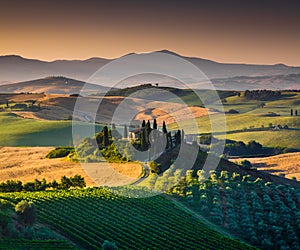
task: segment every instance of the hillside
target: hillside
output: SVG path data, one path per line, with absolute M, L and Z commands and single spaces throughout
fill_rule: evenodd
M 82 81 L 64 77 L 48 77 L 44 78 L 33 80 L 6 85 L 0 85 L 0 93 L 36 93 L 59 94 L 76 94 L 80 93 L 80 91 L 85 85 L 85 93 L 91 93 L 106 92 L 108 88 L 99 85 L 93 84 L 88 84 Z
M 42 78 L 53 75 L 63 75 L 67 77 L 72 78 L 78 79 L 82 81 L 87 81 L 90 76 L 101 67 L 111 60 L 99 58 L 91 58 L 87 60 L 58 60 L 50 62 L 42 61 L 34 59 L 29 59 L 25 58 L 15 55 L 9 55 L 5 56 L 0 56 L 0 73 L 1 77 L 0 82 L 5 81 L 16 82 L 27 81 L 38 78 Z
M 59 60 L 51 62 L 41 61 L 33 59 L 28 59 L 13 55 L 0 57 L 0 83 L 11 82 L 17 82 L 28 81 L 32 79 L 41 78 L 51 75 L 62 75 L 71 78 L 78 79 L 82 81 L 87 81 L 95 72 L 106 64 L 112 61 L 107 59 L 99 58 L 92 58 L 85 60 Z M 281 75 L 300 74 L 300 67 L 292 67 L 281 64 L 271 65 L 251 65 L 243 64 L 221 63 L 199 58 L 191 57 L 186 57 L 166 50 L 156 51 L 177 56 L 186 60 L 192 63 L 207 75 L 209 79 L 222 78 L 230 78 L 238 76 L 247 76 L 251 77 L 270 76 Z M 234 89 L 231 86 L 231 79 L 226 82 L 226 89 Z M 192 79 L 191 77 L 190 82 L 196 82 L 203 79 Z M 297 86 L 299 86 L 299 82 L 296 82 Z M 222 85 L 220 89 L 225 88 Z M 164 65 L 161 66 L 163 70 Z M 245 88 L 242 86 L 241 90 Z
M 300 136 L 300 116 L 291 115 L 291 109 L 300 111 L 300 107 L 299 103 L 300 93 L 291 91 L 282 91 L 280 96 L 275 99 L 265 100 L 253 100 L 245 98 L 244 92 L 240 92 L 240 96 L 236 95 L 228 96 L 222 99 L 222 103 L 216 101 L 210 106 L 216 111 L 224 109 L 226 118 L 226 127 L 216 127 L 215 131 L 218 137 L 224 137 L 226 134 L 226 138 L 246 143 L 252 140 L 257 141 L 265 146 L 274 147 L 280 146 L 281 147 L 300 149 L 300 141 L 295 139 Z M 196 134 L 202 133 L 203 134 L 211 132 L 211 122 L 217 124 L 225 118 L 217 112 L 207 116 L 203 116 L 196 119 L 199 129 L 195 129 L 193 125 L 194 120 L 188 120 L 182 121 L 181 125 L 184 126 L 189 133 Z M 178 125 L 175 123 L 167 125 L 170 130 L 178 129 Z M 286 129 L 282 129 L 286 125 Z M 230 113 L 230 110 L 235 112 Z
M 135 114 L 133 118 L 133 123 L 138 124 L 143 120 L 153 119 L 154 115 L 157 118 L 160 125 L 164 119 L 168 123 L 174 122 L 175 118 L 179 121 L 189 118 L 206 116 L 209 113 L 214 113 L 198 106 L 188 107 L 181 103 L 173 103 L 160 97 L 156 96 L 156 98 L 146 100 L 141 97 L 143 96 L 134 96 L 125 98 L 124 96 L 90 96 L 86 97 L 79 97 L 81 105 L 80 107 L 82 112 L 85 112 L 85 117 L 88 117 L 88 121 L 91 121 L 93 116 L 93 110 L 95 110 L 95 103 L 102 101 L 97 113 L 96 121 L 100 123 L 111 123 L 112 118 L 116 109 L 118 108 L 118 114 L 114 118 L 116 124 L 123 124 L 127 118 Z M 73 96 L 62 94 L 0 94 L 0 111 L 6 111 L 1 113 L 2 115 L 6 112 L 15 114 L 19 117 L 41 120 L 63 120 L 70 119 L 73 115 L 75 104 L 77 100 L 77 96 Z M 25 104 L 32 107 L 28 108 L 22 109 L 7 108 L 7 101 L 10 106 L 14 106 L 16 104 Z M 73 118 L 82 120 L 84 118 L 79 114 Z M 35 106 L 31 106 L 33 100 Z
M 266 89 L 277 90 L 300 89 L 300 74 L 288 74 L 286 75 L 280 75 L 258 76 L 239 76 L 231 78 L 216 79 L 212 79 L 212 83 L 217 89 L 230 90 L 241 90 L 243 91 L 249 89 Z
M 286 153 L 288 154 L 283 154 L 274 156 L 257 158 L 258 157 L 252 158 L 245 158 L 233 159 L 231 160 L 235 162 L 237 161 L 238 162 L 245 159 L 249 160 L 253 166 L 262 171 L 276 175 L 281 175 L 281 174 L 285 175 L 286 178 L 290 178 L 295 177 L 299 182 L 300 178 L 300 164 L 299 166 L 300 158 L 300 153 Z
M 111 189 L 103 188 L 99 188 L 63 191 L 55 191 L 20 193 L 0 194 L 0 197 L 15 202 L 22 199 L 31 200 L 36 204 L 39 222 L 50 225 L 52 229 L 59 231 L 62 235 L 76 243 L 82 249 L 100 249 L 103 242 L 107 240 L 115 242 L 119 249 L 236 249 L 254 249 L 254 248 L 239 241 L 227 237 L 213 230 L 195 216 L 177 207 L 173 202 L 161 195 L 147 198 L 140 198 L 150 192 L 140 188 L 121 187 Z
M 193 145 L 187 144 L 183 144 L 183 148 L 177 147 L 170 151 L 163 153 L 154 161 L 160 165 L 161 172 L 163 172 L 169 168 L 176 161 L 176 168 L 184 173 L 189 170 L 193 170 L 195 174 L 199 170 L 203 169 L 204 164 L 207 158 L 207 153 L 200 150 L 195 161 L 196 162 L 192 162 L 193 166 L 189 166 L 189 159 L 186 159 L 183 161 L 178 158 L 179 153 L 188 156 L 190 152 L 194 152 Z M 231 161 L 224 159 L 215 158 L 215 162 L 220 161 L 215 169 L 214 166 L 207 166 L 213 169 L 205 169 L 206 173 L 210 170 L 216 170 L 217 172 L 226 171 L 230 173 L 236 172 L 242 176 L 250 175 L 255 179 L 259 178 L 266 182 L 271 182 L 278 185 L 282 184 L 291 186 L 296 188 L 300 188 L 300 182 L 295 181 L 277 176 L 267 171 L 262 171 L 254 169 L 247 169 L 242 167 Z M 149 180 L 145 180 L 145 184 L 141 183 L 142 187 L 144 185 L 148 186 Z M 297 166 L 294 161 L 290 164 L 294 166 L 294 171 Z M 171 172 L 175 172 L 174 168 Z M 274 157 L 280 157 L 279 155 Z
M 68 178 L 78 174 L 84 177 L 86 182 L 87 186 L 95 186 L 95 179 L 98 185 L 109 186 L 122 185 L 129 184 L 137 180 L 142 174 L 142 169 L 139 163 L 112 163 L 108 164 L 104 163 L 90 164 L 84 164 L 85 168 L 93 169 L 97 169 L 97 172 L 92 175 L 87 174 L 83 167 L 80 163 L 70 162 L 63 158 L 47 159 L 45 157 L 54 147 L 0 147 L 0 152 L 1 156 L 0 163 L 0 182 L 4 182 L 8 180 L 20 180 L 25 183 L 38 179 L 40 180 L 44 178 L 49 182 L 54 179 L 59 181 L 62 176 L 66 175 Z M 94 179 L 89 178 L 91 175 Z

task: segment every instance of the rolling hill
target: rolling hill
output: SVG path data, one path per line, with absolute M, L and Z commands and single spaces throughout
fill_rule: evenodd
M 245 243 L 235 239 L 230 238 L 213 229 L 197 217 L 176 205 L 176 203 L 161 195 L 148 198 L 140 198 L 140 195 L 149 194 L 147 190 L 135 187 L 128 187 L 106 188 L 101 188 L 76 189 L 65 191 L 54 191 L 0 194 L 0 198 L 16 203 L 22 199 L 33 201 L 36 205 L 38 218 L 39 222 L 51 226 L 52 229 L 58 231 L 67 239 L 75 243 L 79 249 L 88 249 L 92 250 L 100 249 L 105 239 L 116 243 L 119 249 L 232 249 L 241 249 L 246 250 L 255 248 Z
M 113 60 L 98 58 L 92 58 L 85 60 L 60 60 L 49 62 L 32 59 L 28 59 L 13 55 L 6 56 L 0 56 L 0 83 L 5 84 L 9 82 L 13 83 L 27 81 L 34 79 L 47 77 L 53 75 L 62 75 L 71 78 L 78 79 L 85 82 L 99 69 Z M 165 53 L 177 56 L 192 63 L 202 71 L 210 79 L 223 79 L 216 81 L 216 87 L 223 89 L 230 89 L 237 88 L 238 85 L 231 86 L 233 79 L 226 80 L 223 78 L 229 78 L 241 76 L 252 77 L 258 77 L 256 81 L 261 82 L 257 85 L 251 84 L 251 88 L 255 87 L 256 88 L 261 87 L 262 83 L 267 81 L 260 81 L 262 76 L 273 76 L 273 79 L 269 80 L 268 85 L 269 86 L 277 80 L 274 80 L 275 76 L 279 76 L 278 80 L 283 76 L 300 73 L 300 67 L 293 67 L 282 64 L 270 65 L 256 65 L 221 63 L 216 62 L 199 58 L 189 57 L 182 56 L 167 50 L 157 51 L 158 52 Z M 299 88 L 299 82 L 293 82 L 291 86 Z M 201 79 L 191 79 L 191 82 L 196 82 Z M 279 87 L 285 88 L 289 88 L 289 85 L 288 85 Z M 241 90 L 245 89 L 244 85 Z
M 85 93 L 94 93 L 105 92 L 110 88 L 99 85 L 86 83 L 82 81 L 64 77 L 48 77 L 44 78 L 38 79 L 22 82 L 12 84 L 8 84 L 0 85 L 0 93 L 37 93 L 60 94 L 78 94 L 84 86 L 86 90 Z

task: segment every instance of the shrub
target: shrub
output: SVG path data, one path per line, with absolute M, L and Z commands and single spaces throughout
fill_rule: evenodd
M 238 111 L 234 109 L 231 109 L 226 113 L 231 114 L 239 114 L 239 112 Z
M 36 212 L 34 204 L 31 202 L 27 202 L 29 201 L 22 200 L 15 206 L 15 210 L 17 214 L 19 223 L 25 226 L 29 226 L 33 225 L 36 219 Z
M 102 250 L 117 250 L 118 248 L 114 242 L 111 242 L 107 240 L 106 239 L 102 245 Z
M 161 171 L 160 166 L 161 168 L 160 164 L 156 163 L 155 161 L 151 161 L 149 164 L 150 169 L 151 173 L 159 173 Z
M 74 148 L 72 147 L 59 147 L 55 148 L 56 149 L 50 151 L 46 156 L 46 158 L 50 158 L 48 159 L 55 158 L 60 158 L 68 156 L 69 154 L 74 152 Z
M 250 169 L 252 168 L 252 166 L 251 162 L 247 160 L 243 160 L 243 162 L 242 160 L 240 164 L 243 168 Z

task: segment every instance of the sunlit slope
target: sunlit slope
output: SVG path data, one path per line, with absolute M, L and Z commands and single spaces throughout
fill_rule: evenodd
M 119 249 L 238 249 L 255 249 L 239 241 L 229 238 L 209 228 L 204 222 L 183 210 L 178 208 L 173 202 L 161 195 L 145 198 L 141 198 L 150 194 L 149 191 L 134 187 L 120 187 L 111 189 L 99 188 L 78 190 L 1 194 L 0 197 L 6 199 L 11 199 L 15 202 L 21 199 L 31 200 L 36 204 L 39 222 L 47 224 L 84 249 L 100 249 L 103 242 L 107 240 L 115 242 Z M 129 196 L 132 198 L 127 198 L 123 196 Z
M 72 121 L 51 121 L 28 119 L 21 118 L 13 114 L 7 113 L 0 113 L 0 138 L 1 136 L 0 145 L 3 146 L 57 146 L 72 145 L 73 141 L 72 136 Z M 89 125 L 83 124 L 81 126 L 87 126 Z

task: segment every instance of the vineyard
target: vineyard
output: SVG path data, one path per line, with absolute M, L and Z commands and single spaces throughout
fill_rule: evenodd
M 213 230 L 191 214 L 179 209 L 173 202 L 161 195 L 145 198 L 138 198 L 147 196 L 148 192 L 146 188 L 130 187 L 123 187 L 121 188 L 95 188 L 33 192 L 10 193 L 0 194 L 0 198 L 16 203 L 21 200 L 25 200 L 32 201 L 36 206 L 39 221 L 49 226 L 75 243 L 81 248 L 86 249 L 100 249 L 104 240 L 115 242 L 119 249 L 254 249 L 242 242 L 227 237 Z
M 16 240 L 14 239 L 13 241 L 9 240 L 1 240 L 0 243 L 0 249 L 7 250 L 7 249 L 12 250 L 16 249 L 17 250 L 21 249 L 40 250 L 54 250 L 58 249 L 65 250 L 69 250 L 76 249 L 67 242 L 66 241 L 50 240 Z

